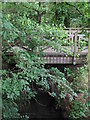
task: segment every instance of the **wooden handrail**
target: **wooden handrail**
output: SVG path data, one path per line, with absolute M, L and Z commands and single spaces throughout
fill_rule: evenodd
M 71 48 L 71 52 L 73 52 L 74 59 L 77 53 L 78 55 L 80 52 L 80 40 L 88 41 L 88 39 L 87 37 L 86 39 L 84 34 L 80 34 L 80 31 L 79 30 L 83 29 L 81 28 L 67 28 L 63 29 L 66 30 L 66 31 L 68 38 L 67 38 L 64 40 L 70 42 L 71 40 L 73 44 L 72 44 Z M 84 28 L 89 31 L 90 31 L 90 28 Z M 39 53 L 39 48 L 38 51 Z M 48 52 L 48 51 L 47 50 L 47 52 Z

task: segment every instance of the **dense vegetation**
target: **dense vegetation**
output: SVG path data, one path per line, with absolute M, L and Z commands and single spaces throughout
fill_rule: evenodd
M 19 119 L 23 118 L 28 119 L 28 115 L 24 116 L 24 117 L 19 114 L 19 104 L 24 101 L 25 102 L 30 101 L 33 96 L 34 98 L 38 91 L 45 91 L 51 96 L 55 98 L 57 103 L 58 108 L 57 109 L 61 108 L 65 110 L 68 116 L 71 120 L 78 119 L 87 118 L 88 105 L 87 102 L 87 65 L 77 69 L 73 72 L 68 68 L 65 69 L 65 73 L 60 72 L 57 68 L 45 69 L 43 61 L 42 62 L 43 49 L 46 49 L 46 47 L 51 47 L 59 51 L 64 51 L 68 55 L 68 51 L 61 45 L 65 44 L 64 39 L 67 37 L 63 28 L 68 27 L 89 27 L 88 23 L 89 21 L 88 9 L 89 3 L 69 3 L 65 2 L 61 3 L 54 2 L 50 3 L 41 3 L 35 2 L 37 3 L 2 3 L 2 14 L 0 17 L 2 20 L 2 29 L 1 33 L 2 37 L 2 56 L 3 60 L 2 81 L 2 88 L 3 110 L 3 119 L 10 119 L 15 118 Z M 37 47 L 42 46 L 38 53 L 37 55 Z M 6 55 L 12 51 L 13 52 L 13 56 Z M 14 62 L 14 66 L 12 67 L 9 65 Z M 52 89 L 52 85 L 54 86 L 54 90 Z

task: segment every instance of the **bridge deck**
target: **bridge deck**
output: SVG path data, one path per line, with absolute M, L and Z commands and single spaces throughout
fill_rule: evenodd
M 87 46 L 81 51 L 76 52 L 78 56 L 76 57 L 74 57 L 70 55 L 67 56 L 65 53 L 61 53 L 57 52 L 54 50 L 50 48 L 47 49 L 42 52 L 44 52 L 43 59 L 46 65 L 47 64 L 83 64 L 86 60 L 86 56 L 88 53 L 88 47 Z
M 43 55 L 42 59 L 44 60 L 45 64 L 82 64 L 87 61 L 86 58 L 86 57 L 88 53 L 88 46 L 83 47 L 83 50 L 80 50 L 82 44 L 81 44 L 84 40 L 87 44 L 88 40 L 88 38 L 84 35 L 86 34 L 82 34 L 80 33 L 81 31 L 82 30 L 77 28 L 73 29 L 69 28 L 71 29 L 66 29 L 67 38 L 65 39 L 66 43 L 70 43 L 71 41 L 72 45 L 70 46 L 63 46 L 63 48 L 66 48 L 68 52 L 67 56 L 66 53 L 62 52 L 59 51 L 59 52 L 56 51 L 51 48 L 50 47 L 44 50 L 42 50 L 44 54 Z M 43 46 L 39 46 L 38 48 L 37 46 L 37 52 L 38 54 L 40 49 L 41 51 L 41 48 L 43 48 Z M 17 50 L 23 50 L 23 48 L 18 47 L 13 47 L 13 49 L 16 49 L 17 48 Z M 90 33 L 90 29 L 85 31 L 87 31 L 87 33 Z M 72 53 L 72 57 L 70 54 L 68 53 Z M 45 45 L 44 47 L 46 47 Z M 24 47 L 25 49 L 25 46 Z M 27 46 L 26 47 L 27 49 Z

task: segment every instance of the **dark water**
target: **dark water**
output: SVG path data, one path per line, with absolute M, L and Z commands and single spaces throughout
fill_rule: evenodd
M 51 97 L 48 93 L 42 92 L 38 92 L 38 93 L 35 98 L 33 98 L 29 104 L 28 102 L 20 108 L 20 113 L 23 115 L 27 113 L 29 117 L 29 120 L 67 120 L 69 119 L 65 119 L 63 113 L 63 112 L 65 112 L 60 109 L 56 109 L 55 104 L 56 106 L 56 103 L 55 98 Z

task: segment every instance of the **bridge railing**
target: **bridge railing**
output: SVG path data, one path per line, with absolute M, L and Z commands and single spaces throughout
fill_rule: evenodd
M 70 42 L 71 40 L 73 44 L 72 43 L 71 50 L 75 53 L 80 54 L 81 50 L 81 42 L 86 43 L 84 42 L 88 43 L 88 38 L 84 33 L 80 33 L 82 32 L 81 28 L 68 28 L 64 29 L 66 32 Z M 86 30 L 87 36 L 89 32 L 90 34 L 90 29 L 89 28 L 85 28 L 84 30 L 85 32 Z M 87 44 L 86 45 L 87 47 Z
M 69 52 L 70 50 L 73 54 L 74 52 L 74 55 L 82 53 L 81 52 L 81 41 L 82 43 L 82 44 L 86 42 L 87 43 L 88 43 L 88 38 L 84 33 L 80 33 L 82 32 L 82 29 L 80 28 L 66 28 L 64 29 L 67 35 L 67 38 L 64 40 L 67 42 L 71 42 L 72 43 L 71 46 L 67 46 L 69 47 Z M 87 34 L 90 33 L 90 28 L 85 28 L 84 30 Z M 48 49 L 46 48 L 47 49 L 43 52 L 47 52 L 48 54 Z M 37 49 L 39 52 L 40 47 L 38 47 Z M 87 46 L 89 45 L 85 45 Z M 49 50 L 49 52 L 50 52 L 50 51 Z M 51 52 L 52 52 L 52 51 L 51 50 Z

